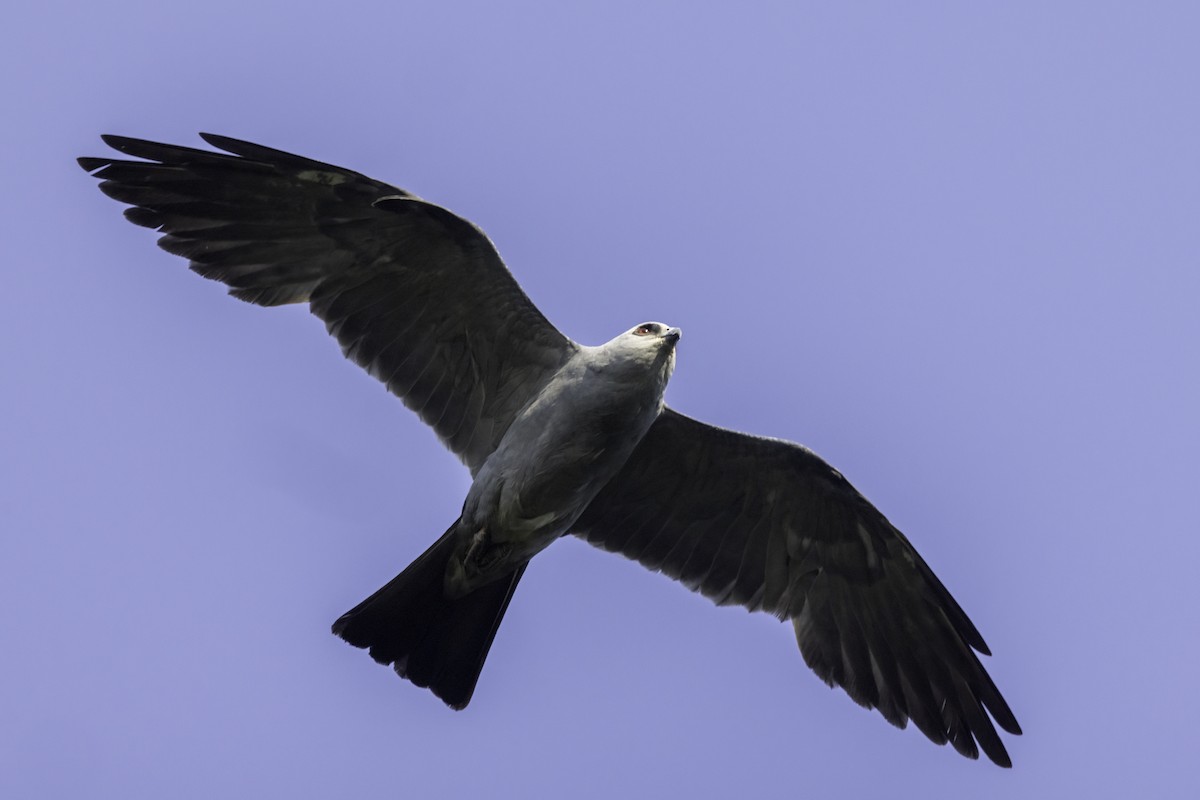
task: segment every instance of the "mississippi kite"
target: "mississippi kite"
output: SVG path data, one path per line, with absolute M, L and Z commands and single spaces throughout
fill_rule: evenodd
M 201 134 L 220 153 L 115 136 L 102 137 L 112 148 L 135 159 L 80 158 L 105 194 L 131 206 L 124 214 L 133 223 L 160 231 L 159 244 L 204 277 L 224 282 L 238 299 L 265 306 L 307 302 L 351 359 L 381 381 L 426 423 L 471 472 L 473 480 L 458 521 L 400 575 L 334 623 L 333 632 L 455 708 L 467 706 L 500 621 L 529 560 L 561 535 L 572 534 L 664 573 L 719 604 L 736 604 L 791 620 L 804 660 L 819 677 L 901 728 L 910 720 L 930 739 L 975 759 L 980 747 L 995 764 L 1012 765 L 994 725 L 1018 735 L 1020 726 L 975 653 L 991 654 L 974 625 L 904 536 L 834 469 L 802 445 L 725 430 L 694 420 L 662 405 L 680 331 L 662 323 L 642 323 L 597 348 L 577 344 L 555 329 L 524 294 L 485 235 L 470 223 L 403 190 L 345 169 L 228 137 Z

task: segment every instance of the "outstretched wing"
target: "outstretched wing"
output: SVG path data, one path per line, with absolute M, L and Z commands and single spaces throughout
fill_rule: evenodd
M 572 531 L 597 546 L 621 553 L 671 577 L 720 604 L 738 604 L 792 620 L 804 660 L 825 682 L 842 686 L 856 703 L 879 710 L 888 721 L 903 728 L 909 719 L 935 743 L 951 743 L 961 754 L 976 759 L 979 746 L 997 765 L 1012 765 L 988 714 L 1009 733 L 1021 733 L 1016 719 L 972 650 L 990 654 L 979 632 L 904 536 L 836 471 L 811 451 L 790 442 L 761 438 L 709 426 L 666 408 L 615 479 L 595 499 Z
M 131 222 L 164 232 L 158 243 L 167 251 L 189 259 L 192 271 L 227 284 L 235 298 L 266 306 L 306 302 L 340 343 L 346 356 L 372 373 L 434 429 L 441 440 L 475 472 L 495 447 L 514 416 L 577 347 L 555 329 L 524 294 L 484 234 L 470 223 L 407 192 L 342 168 L 230 138 L 202 133 L 204 140 L 228 154 L 114 136 L 102 137 L 114 150 L 146 161 L 81 157 L 79 164 L 100 179 L 103 193 L 132 206 L 124 213 Z

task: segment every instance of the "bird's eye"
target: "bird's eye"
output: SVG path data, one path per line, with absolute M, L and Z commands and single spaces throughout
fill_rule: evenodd
M 655 326 L 650 324 L 644 324 L 639 326 L 634 330 L 634 334 L 640 336 L 650 335 L 655 332 Z

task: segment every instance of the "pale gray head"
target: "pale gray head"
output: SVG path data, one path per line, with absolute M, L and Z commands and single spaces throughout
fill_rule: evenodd
M 669 377 L 675 362 L 675 347 L 681 336 L 680 329 L 657 322 L 645 322 L 617 336 L 602 347 L 612 359 L 626 363 L 632 366 L 636 364 L 639 371 L 648 368 L 659 368 L 665 370 L 665 377 Z
M 640 346 L 645 346 L 657 348 L 666 348 L 673 350 L 675 345 L 681 337 L 681 330 L 658 322 L 645 322 L 629 330 L 625 335 L 630 337 Z

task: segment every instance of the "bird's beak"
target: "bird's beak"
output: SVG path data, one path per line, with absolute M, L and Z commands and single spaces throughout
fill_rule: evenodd
M 681 337 L 682 333 L 681 329 L 674 327 L 669 327 L 662 336 L 673 344 L 677 342 Z

